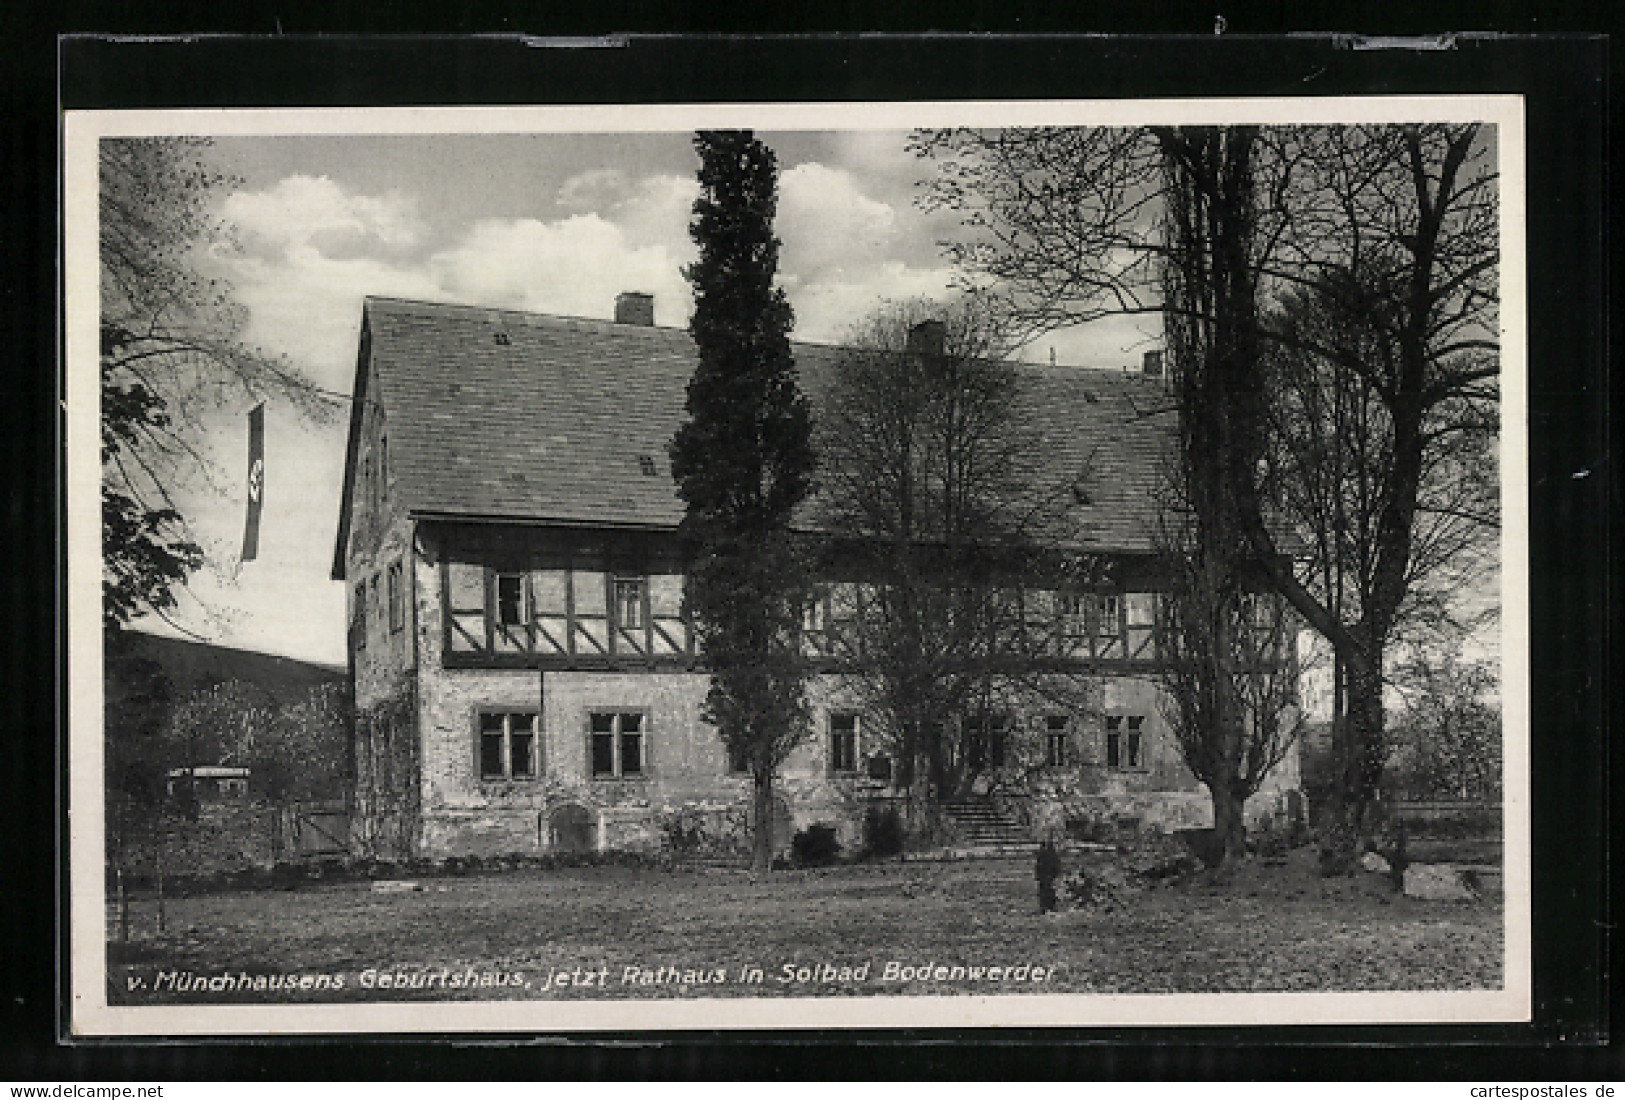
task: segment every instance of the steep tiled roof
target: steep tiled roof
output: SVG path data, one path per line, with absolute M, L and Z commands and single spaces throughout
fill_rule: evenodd
M 370 298 L 364 312 L 376 389 L 366 397 L 382 404 L 389 429 L 393 489 L 415 514 L 567 524 L 675 528 L 685 511 L 670 476 L 666 448 L 683 416 L 686 387 L 696 362 L 687 331 L 511 311 Z M 1105 550 L 1150 550 L 1153 496 L 1173 427 L 1169 400 L 1158 380 L 1116 371 L 1026 365 L 1024 425 L 1043 439 L 1048 488 L 1066 498 L 1064 529 L 1053 532 L 1056 541 Z M 794 353 L 801 382 L 816 412 L 831 380 L 838 348 L 796 343 Z M 1071 493 L 1082 476 L 1084 492 Z

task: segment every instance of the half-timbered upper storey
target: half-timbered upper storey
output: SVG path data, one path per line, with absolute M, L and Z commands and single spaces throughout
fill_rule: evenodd
M 670 474 L 666 448 L 681 420 L 696 353 L 687 332 L 648 324 L 648 311 L 630 311 L 622 323 L 369 297 L 365 304 L 342 509 L 333 562 L 334 579 L 348 579 L 365 562 L 387 580 L 372 602 L 388 601 L 392 623 L 404 615 L 392 575 L 372 556 L 390 525 L 411 527 L 408 545 L 433 548 L 440 592 L 417 595 L 439 603 L 441 663 L 448 666 L 607 667 L 693 666 L 697 658 L 682 610 L 682 571 L 675 533 L 684 511 Z M 1036 490 L 1059 502 L 1038 537 L 1047 550 L 1111 562 L 1086 588 L 1031 583 L 1000 594 L 1012 610 L 1011 652 L 1033 659 L 1128 664 L 1153 658 L 1156 502 L 1175 420 L 1161 378 L 1142 373 L 1026 365 L 1019 416 L 1045 456 Z M 861 659 L 864 620 L 876 596 L 859 571 L 834 562 L 804 623 L 809 653 L 832 664 Z M 816 417 L 833 379 L 838 348 L 796 343 L 795 365 Z M 797 520 L 810 537 L 819 537 L 816 497 Z

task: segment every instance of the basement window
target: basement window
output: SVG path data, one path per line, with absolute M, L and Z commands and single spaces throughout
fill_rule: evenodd
M 593 777 L 600 779 L 639 777 L 644 774 L 646 765 L 644 715 L 637 712 L 595 712 L 590 715 L 590 764 Z
M 538 715 L 534 712 L 485 712 L 480 715 L 479 763 L 481 779 L 489 781 L 535 779 L 539 772 L 537 725 Z

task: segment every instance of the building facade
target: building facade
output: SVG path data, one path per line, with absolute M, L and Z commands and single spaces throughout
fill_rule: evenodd
M 333 577 L 347 584 L 350 665 L 356 703 L 354 838 L 359 854 L 396 859 L 660 847 L 686 835 L 742 833 L 750 810 L 750 779 L 700 714 L 709 682 L 683 608 L 683 576 L 676 531 L 683 512 L 665 460 L 680 419 L 695 352 L 685 331 L 656 328 L 645 296 L 622 295 L 616 323 L 374 298 L 364 308 Z M 1061 545 L 1113 563 L 1106 580 L 1083 592 L 1044 588 L 1021 594 L 1028 653 L 1069 690 L 1044 691 L 1041 677 L 1012 678 L 966 721 L 978 776 L 970 797 L 992 803 L 1027 836 L 1087 814 L 1200 827 L 1211 819 L 1207 793 L 1184 766 L 1163 718 L 1155 676 L 1155 570 L 1149 518 L 1159 459 L 1172 427 L 1160 381 L 1140 374 L 1034 367 L 1030 414 L 1053 462 L 1054 491 L 1071 495 Z M 853 847 L 872 808 L 896 803 L 892 763 L 855 679 L 867 589 L 861 577 L 832 571 L 806 618 L 806 644 L 818 670 L 808 690 L 815 731 L 780 770 L 777 839 L 782 847 L 793 829 L 827 823 Z M 796 345 L 798 371 L 816 412 L 836 349 Z M 1278 812 L 1298 776 L 1291 756 L 1248 806 L 1253 816 Z

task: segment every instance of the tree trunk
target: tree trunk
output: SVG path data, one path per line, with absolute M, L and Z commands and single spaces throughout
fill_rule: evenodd
M 1244 858 L 1246 854 L 1245 841 L 1244 811 L 1245 799 L 1232 785 L 1221 781 L 1215 781 L 1210 784 L 1214 813 L 1214 837 L 1213 852 L 1216 866 L 1224 866 Z
M 753 834 L 752 860 L 751 867 L 753 873 L 761 874 L 771 871 L 774 851 L 773 774 L 772 767 L 757 767 L 753 774 L 753 795 L 755 822 Z
M 1322 875 L 1335 876 L 1352 874 L 1372 828 L 1371 807 L 1381 779 L 1386 753 L 1379 650 L 1374 664 L 1367 656 L 1347 661 L 1347 709 L 1334 733 L 1335 790 L 1329 825 L 1321 845 L 1320 864 Z

